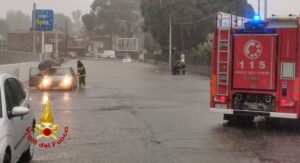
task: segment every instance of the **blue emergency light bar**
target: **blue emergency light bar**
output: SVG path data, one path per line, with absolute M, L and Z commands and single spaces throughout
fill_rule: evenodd
M 268 23 L 269 22 L 261 21 L 252 21 L 254 20 L 247 22 L 244 24 L 245 28 L 250 29 L 263 29 L 267 27 Z
M 262 29 L 249 29 L 243 28 L 245 29 L 237 29 L 235 32 L 235 34 L 274 34 L 277 32 L 275 31 L 277 30 L 268 28 Z
M 253 19 L 255 21 L 261 21 L 261 19 L 260 15 L 255 15 Z
M 273 29 L 267 28 L 268 24 L 268 22 L 264 21 L 262 21 L 259 15 L 256 15 L 253 20 L 249 21 L 245 23 L 244 24 L 244 28 L 236 30 L 236 34 L 274 34 L 276 33 L 275 29 Z

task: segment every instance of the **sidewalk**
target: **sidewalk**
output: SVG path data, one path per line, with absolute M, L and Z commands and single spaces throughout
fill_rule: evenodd
M 11 74 L 15 75 L 21 82 L 26 82 L 28 80 L 29 76 L 29 71 L 30 67 L 37 67 L 39 63 L 40 62 L 28 62 L 24 63 L 10 64 L 3 65 L 0 65 L 0 73 Z

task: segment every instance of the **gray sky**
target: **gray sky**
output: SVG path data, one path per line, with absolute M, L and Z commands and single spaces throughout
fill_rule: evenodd
M 12 9 L 16 10 L 20 10 L 28 14 L 31 14 L 32 6 L 33 2 L 37 2 L 37 7 L 41 9 L 52 9 L 57 13 L 63 13 L 68 15 L 71 16 L 71 12 L 78 9 L 82 11 L 82 13 L 86 13 L 89 12 L 90 6 L 93 0 L 0 0 L 0 18 L 4 18 L 8 10 Z M 268 0 L 269 4 L 269 15 L 274 14 L 282 15 L 283 14 L 290 14 L 290 13 L 298 15 L 300 12 L 300 0 Z M 253 6 L 257 11 L 257 1 L 259 0 L 248 0 Z M 262 4 L 262 9 L 263 7 L 263 2 Z M 261 0 L 262 2 L 265 0 Z
M 52 9 L 57 13 L 63 13 L 69 16 L 71 16 L 72 11 L 79 9 L 83 12 L 81 13 L 85 13 L 89 12 L 91 3 L 94 1 L 92 0 L 0 0 L 0 18 L 5 18 L 6 12 L 11 9 L 16 10 L 21 10 L 21 11 L 31 15 L 32 10 L 33 6 L 33 3 L 36 2 L 38 10 L 39 9 Z
M 290 14 L 299 15 L 300 13 L 300 0 L 268 0 L 268 16 L 271 16 L 272 14 L 279 15 L 286 15 Z M 256 12 L 258 8 L 258 0 L 248 0 L 249 3 L 251 3 L 255 10 Z M 261 0 L 261 13 L 264 14 L 264 0 Z

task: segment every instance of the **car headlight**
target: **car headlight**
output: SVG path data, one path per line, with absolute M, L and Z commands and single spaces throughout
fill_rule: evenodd
M 43 78 L 42 83 L 43 86 L 49 86 L 51 84 L 51 80 L 48 78 Z
M 66 87 L 67 86 L 71 85 L 72 81 L 72 78 L 70 77 L 66 77 L 63 79 L 63 83 Z

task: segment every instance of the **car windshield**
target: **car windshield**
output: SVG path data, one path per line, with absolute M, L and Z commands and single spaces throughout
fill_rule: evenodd
M 48 75 L 53 76 L 61 76 L 70 75 L 71 73 L 71 72 L 70 68 L 51 68 L 48 73 Z

